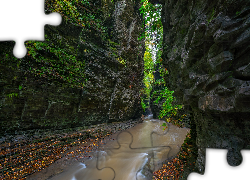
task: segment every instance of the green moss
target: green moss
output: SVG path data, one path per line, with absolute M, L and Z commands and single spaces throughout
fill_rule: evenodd
M 213 8 L 210 14 L 208 20 L 207 18 L 208 25 L 215 17 L 215 9 Z
M 186 29 L 183 29 L 179 32 L 183 35 L 186 34 Z

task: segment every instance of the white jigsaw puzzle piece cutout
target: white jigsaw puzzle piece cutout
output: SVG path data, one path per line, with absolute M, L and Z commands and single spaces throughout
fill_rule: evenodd
M 250 150 L 241 150 L 241 153 L 243 158 L 242 163 L 238 166 L 234 167 L 229 165 L 227 161 L 227 154 L 228 150 L 226 149 L 213 149 L 207 148 L 206 151 L 206 159 L 205 174 L 203 175 L 196 173 L 192 173 L 188 176 L 188 180 L 235 180 L 239 179 L 242 180 L 246 179 L 250 179 L 249 177 L 250 157 Z
M 43 0 L 0 0 L 0 26 L 1 24 L 0 33 L 0 41 L 10 41 L 14 40 L 16 43 L 14 49 L 14 55 L 18 58 L 22 58 L 26 55 L 27 51 L 24 42 L 28 40 L 34 40 L 43 41 L 45 40 L 44 33 L 44 26 L 47 24 L 58 26 L 61 22 L 61 15 L 58 13 L 52 13 L 48 15 L 45 14 L 44 9 L 45 4 Z

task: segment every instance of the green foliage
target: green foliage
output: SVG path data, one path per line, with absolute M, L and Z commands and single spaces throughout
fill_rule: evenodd
M 155 99 L 153 103 L 161 108 L 160 111 L 158 118 L 166 118 L 165 120 L 168 122 L 180 127 L 184 126 L 184 124 L 183 119 L 187 116 L 179 111 L 183 108 L 183 105 L 176 105 L 175 103 L 175 99 L 173 95 L 174 91 L 170 91 L 166 86 L 166 84 L 164 78 L 168 73 L 168 71 L 161 66 L 160 65 L 159 70 L 161 78 L 154 82 L 154 86 L 157 87 L 159 87 L 159 90 L 155 90 L 150 97 Z M 162 124 L 165 126 L 164 130 L 166 127 L 166 125 Z
M 59 84 L 64 87 L 83 88 L 86 80 L 84 71 L 85 65 L 85 61 L 83 58 L 79 59 L 77 57 L 78 52 L 74 42 L 68 37 L 63 34 L 57 34 L 56 38 L 49 33 L 45 35 L 46 42 L 26 41 L 26 46 L 28 50 L 28 61 L 25 66 L 30 74 L 39 78 L 55 84 Z M 47 12 L 59 12 L 68 23 L 82 28 L 82 33 L 86 32 L 90 34 L 93 33 L 98 35 L 100 42 L 105 42 L 109 44 L 110 56 L 114 56 L 116 60 L 125 66 L 126 64 L 125 60 L 117 57 L 116 48 L 117 44 L 109 39 L 107 40 L 108 35 L 107 28 L 104 24 L 104 19 L 101 1 L 96 2 L 92 0 L 54 0 L 56 1 L 49 0 L 45 2 Z M 87 48 L 83 51 L 87 54 L 93 50 Z
M 159 5 L 154 5 L 146 0 L 141 0 L 142 5 L 140 9 L 141 14 L 142 14 L 145 21 L 145 30 L 144 34 L 138 39 L 149 38 L 158 40 L 159 38 L 160 40 L 160 36 L 162 36 L 162 32 L 163 28 L 161 20 L 161 13 L 162 5 L 158 4 Z M 159 43 L 158 41 L 157 43 Z
M 183 29 L 179 32 L 183 35 L 184 35 L 186 31 L 187 30 Z
M 151 49 L 149 48 L 147 44 L 146 45 L 146 50 L 144 54 L 144 77 L 143 81 L 145 86 L 144 93 L 145 93 L 147 98 L 150 98 L 150 92 L 152 89 L 152 85 L 154 77 L 153 75 L 153 71 L 154 63 L 152 57 Z
M 18 93 L 9 93 L 11 94 L 7 94 L 7 97 L 11 99 L 11 101 L 13 97 L 18 97 Z
M 215 9 L 213 8 L 209 19 L 207 20 L 208 24 L 214 19 L 215 13 Z
M 153 72 L 155 71 L 154 66 L 155 63 L 153 58 L 153 54 L 156 50 L 160 49 L 162 36 L 163 36 L 163 30 L 161 20 L 161 5 L 154 5 L 148 2 L 148 0 L 141 0 L 142 5 L 140 9 L 141 13 L 143 16 L 145 23 L 145 29 L 144 34 L 138 39 L 144 39 L 145 37 L 145 42 L 146 50 L 144 54 L 144 78 L 143 80 L 145 88 L 143 88 L 142 93 L 143 95 L 144 93 L 144 99 L 148 101 L 149 101 L 150 97 L 150 93 L 152 90 L 152 86 L 154 81 L 154 77 Z M 144 108 L 144 109 L 150 105 L 146 105 L 142 107 Z M 155 48 L 157 49 L 152 49 Z M 143 102 L 143 97 L 142 100 Z
M 122 58 L 122 57 L 117 54 L 119 54 L 118 52 L 118 48 L 116 48 L 120 45 L 119 44 L 109 39 L 107 39 L 108 43 L 109 53 L 109 55 L 115 59 L 119 62 L 126 67 L 126 60 Z
M 164 127 L 163 130 L 164 130 L 168 127 L 166 123 L 162 123 L 164 124 L 160 125 Z
M 146 51 L 144 55 L 144 82 L 145 86 L 144 93 L 148 96 L 151 91 L 153 86 L 158 88 L 152 94 L 150 98 L 155 98 L 153 103 L 159 105 L 161 108 L 159 118 L 167 117 L 168 119 L 178 115 L 177 114 L 178 110 L 182 108 L 182 105 L 174 105 L 175 98 L 173 96 L 174 91 L 170 91 L 166 86 L 165 79 L 168 74 L 167 69 L 163 67 L 162 63 L 163 39 L 163 28 L 161 20 L 161 13 L 162 5 L 154 5 L 148 2 L 148 0 L 141 0 L 142 6 L 140 10 L 143 15 L 145 22 L 145 34 L 142 35 L 141 38 L 146 38 Z M 153 72 L 159 71 L 161 77 L 160 79 L 154 80 Z M 153 55 L 153 51 L 157 51 L 155 61 L 154 63 L 152 57 Z M 166 127 L 166 123 L 162 125 Z M 183 30 L 182 33 L 186 33 Z
M 144 98 L 141 97 L 141 103 L 142 107 L 144 110 L 149 107 L 149 104 L 146 105 L 144 102 L 144 99 L 148 101 L 149 101 L 150 97 L 150 93 L 152 89 L 153 79 L 154 81 L 153 71 L 154 63 L 152 57 L 151 49 L 150 49 L 148 44 L 146 42 L 146 50 L 144 54 L 144 77 L 143 79 L 144 87 L 141 92 L 143 94 Z
M 67 48 L 61 47 L 48 38 L 47 37 L 45 42 L 40 42 L 28 41 L 26 44 L 28 51 L 28 56 L 35 60 L 35 62 L 31 63 L 29 69 L 30 73 L 36 76 L 44 78 L 51 81 L 55 81 L 63 83 L 70 87 L 83 87 L 84 69 L 84 62 L 77 60 L 74 50 L 70 51 L 70 47 Z M 41 52 L 45 51 L 51 55 L 48 57 L 41 55 Z
M 142 97 L 141 100 L 141 105 L 145 113 L 145 109 L 147 108 L 147 106 L 144 102 Z
M 106 28 L 102 25 L 102 19 L 99 18 L 99 16 L 102 12 L 102 9 L 97 6 L 95 6 L 93 1 L 89 0 L 72 0 L 74 1 L 68 0 L 59 0 L 51 1 L 53 0 L 49 0 L 45 2 L 50 11 L 55 12 L 59 12 L 66 20 L 75 25 L 85 27 L 91 27 L 94 29 L 96 29 L 101 33 L 105 32 Z
M 164 89 L 158 91 L 154 91 L 152 95 L 153 96 L 157 97 L 155 101 L 154 102 L 155 104 L 159 104 L 161 99 L 163 102 L 161 106 L 161 110 L 159 116 L 159 118 L 162 118 L 166 116 L 166 117 L 170 117 L 177 114 L 177 110 L 182 108 L 182 105 L 173 105 L 174 98 L 172 94 L 174 93 L 174 91 L 170 91 L 166 86 Z
M 145 22 L 145 33 L 139 39 L 146 38 L 146 50 L 144 56 L 144 81 L 145 87 L 143 91 L 145 99 L 155 99 L 153 103 L 157 105 L 161 108 L 160 112 L 159 117 L 160 118 L 166 117 L 168 122 L 177 122 L 174 124 L 181 126 L 178 121 L 171 121 L 173 117 L 177 117 L 178 110 L 182 108 L 182 105 L 174 105 L 175 98 L 173 96 L 174 91 L 170 91 L 166 86 L 165 79 L 168 74 L 167 69 L 163 67 L 162 62 L 162 55 L 163 47 L 162 49 L 163 35 L 163 28 L 161 20 L 161 11 L 162 5 L 154 5 L 148 2 L 148 0 L 141 0 L 142 6 L 140 10 L 143 15 Z M 160 79 L 154 80 L 153 72 L 159 71 L 161 77 Z M 144 110 L 147 107 L 142 98 L 141 103 Z M 154 91 L 150 98 L 150 94 L 153 86 L 158 88 Z M 152 57 L 154 52 L 152 51 L 157 51 L 155 62 Z M 166 128 L 168 124 L 164 123 L 162 126 Z M 184 115 L 179 118 L 180 121 L 184 116 Z M 181 32 L 184 33 L 184 31 Z

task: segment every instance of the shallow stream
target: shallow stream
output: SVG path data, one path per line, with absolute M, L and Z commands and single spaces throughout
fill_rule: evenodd
M 146 167 L 149 167 L 149 171 L 155 171 L 161 168 L 162 162 L 177 155 L 184 140 L 186 135 L 190 130 L 187 128 L 179 128 L 169 123 L 167 128 L 164 131 L 162 125 L 164 121 L 153 119 L 148 119 L 132 128 L 112 135 L 115 140 L 108 140 L 100 145 L 98 151 L 93 159 L 86 161 L 84 164 L 79 162 L 65 171 L 49 179 L 52 180 L 113 180 L 145 180 L 149 177 L 144 176 Z

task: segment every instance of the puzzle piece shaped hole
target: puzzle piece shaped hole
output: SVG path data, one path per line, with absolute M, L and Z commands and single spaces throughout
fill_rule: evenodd
M 225 179 L 229 180 L 242 179 L 246 179 L 249 175 L 248 176 L 248 171 L 250 163 L 250 151 L 248 150 L 241 150 L 240 152 L 233 152 L 234 156 L 236 154 L 244 157 L 241 164 L 239 166 L 235 166 L 233 167 L 229 165 L 226 159 L 226 157 L 230 156 L 231 152 L 226 152 L 229 150 L 225 149 L 213 149 L 207 148 L 206 151 L 206 164 L 205 175 L 201 175 L 196 173 L 192 173 L 188 176 L 188 180 L 202 180 L 200 179 L 207 180 L 205 179 L 210 180 L 210 179 L 217 180 Z
M 0 41 L 15 41 L 16 43 L 13 51 L 14 55 L 18 58 L 22 58 L 26 55 L 27 51 L 24 42 L 28 40 L 32 40 L 43 41 L 45 40 L 44 33 L 44 25 L 47 24 L 53 25 L 55 26 L 60 24 L 62 19 L 60 13 L 52 13 L 47 16 L 44 12 L 44 0 L 12 0 L 11 1 L 5 0 L 0 0 L 0 17 L 5 17 L 0 19 L 1 28 L 0 31 Z M 12 22 L 11 24 L 8 22 Z

